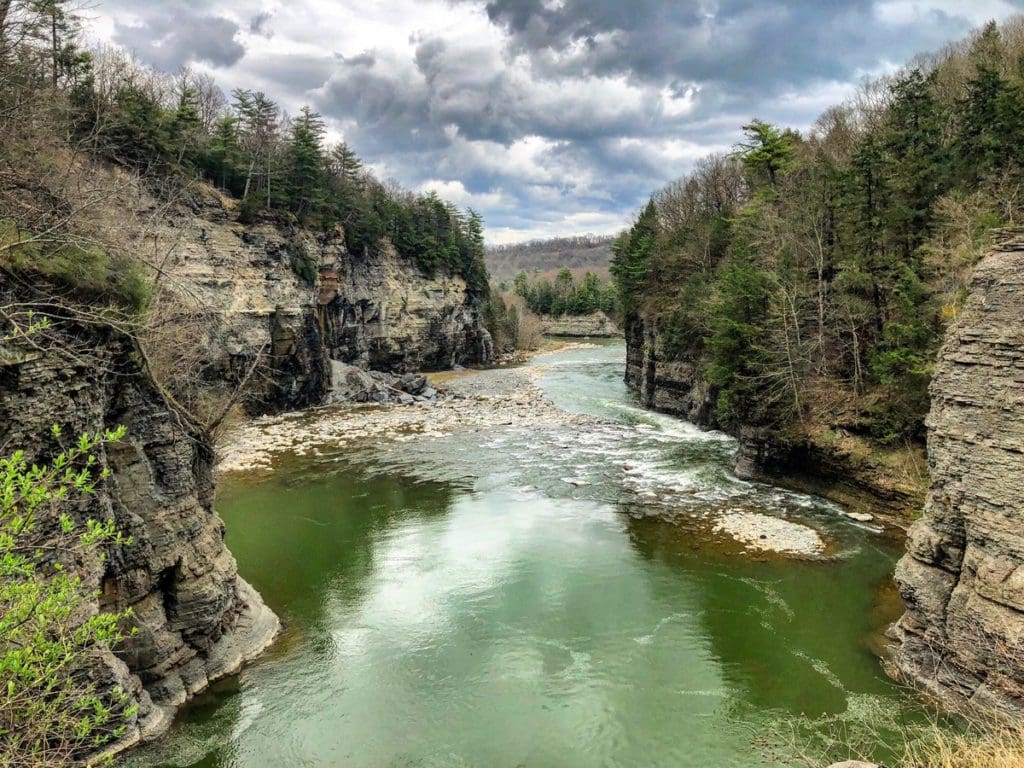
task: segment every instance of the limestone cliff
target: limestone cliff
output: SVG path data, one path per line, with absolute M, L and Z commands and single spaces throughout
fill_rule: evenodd
M 771 482 L 829 498 L 856 512 L 867 513 L 893 527 L 905 528 L 924 501 L 923 456 L 920 468 L 915 464 L 916 457 L 901 447 L 887 452 L 844 430 L 841 424 L 830 425 L 828 441 L 783 439 L 776 431 L 745 425 L 736 431 L 737 451 L 733 460 L 733 468 L 740 477 Z M 716 415 L 717 393 L 703 375 L 698 360 L 673 359 L 665 352 L 663 338 L 655 321 L 633 315 L 626 324 L 627 355 L 625 376 L 627 384 L 645 407 L 672 414 L 709 429 L 721 428 Z
M 541 316 L 541 329 L 543 334 L 549 336 L 580 338 L 613 338 L 622 337 L 622 333 L 612 319 L 601 310 L 585 315 Z
M 202 374 L 236 380 L 257 354 L 270 359 L 269 372 L 260 378 L 259 405 L 265 408 L 299 408 L 321 402 L 330 388 L 331 359 L 366 368 L 396 372 L 450 368 L 457 364 L 487 363 L 492 355 L 490 338 L 480 319 L 479 303 L 462 278 L 441 270 L 429 276 L 384 242 L 374 254 L 358 255 L 348 252 L 342 229 L 318 233 L 273 219 L 241 224 L 235 212 L 236 202 L 200 184 L 191 193 L 190 204 L 157 207 L 151 202 L 142 207 L 154 209 L 136 218 L 135 239 L 161 254 L 161 279 L 187 309 L 182 325 L 199 319 L 200 337 L 193 342 L 207 354 Z
M 52 333 L 43 339 L 4 343 L 0 363 L 0 446 L 25 449 L 33 460 L 44 460 L 61 450 L 49 428 L 58 423 L 67 437 L 125 425 L 129 436 L 100 453 L 100 467 L 109 468 L 111 475 L 76 511 L 79 517 L 115 521 L 119 530 L 133 538 L 132 544 L 111 550 L 105 563 L 97 558 L 80 566 L 85 584 L 100 594 L 94 607 L 115 610 L 132 607 L 137 634 L 96 660 L 94 674 L 103 689 L 117 683 L 140 704 L 139 714 L 121 747 L 162 732 L 176 707 L 217 678 L 229 674 L 269 645 L 278 631 L 278 620 L 249 585 L 238 576 L 234 558 L 224 545 L 224 525 L 213 510 L 212 449 L 206 438 L 170 406 L 148 374 L 134 340 L 101 324 L 55 319 Z M 0 302 L 7 306 L 33 299 L 0 282 Z
M 1016 232 L 976 267 L 966 305 L 947 338 L 931 388 L 932 405 L 928 421 L 932 483 L 923 518 L 913 525 L 896 577 L 908 610 L 895 629 L 901 643 L 893 661 L 896 671 L 905 679 L 924 688 L 951 704 L 964 703 L 1024 714 L 1024 232 Z

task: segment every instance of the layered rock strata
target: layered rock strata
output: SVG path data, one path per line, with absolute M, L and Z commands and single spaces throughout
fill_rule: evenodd
M 931 692 L 949 704 L 1024 714 L 1024 233 L 1017 232 L 976 267 L 965 307 L 948 335 L 931 388 L 932 405 L 927 424 L 932 484 L 923 516 L 910 530 L 906 555 L 900 562 L 895 575 L 908 610 L 894 629 L 900 642 L 893 665 L 900 677 Z
M 213 452 L 207 438 L 169 404 L 149 375 L 134 340 L 108 327 L 59 319 L 44 337 L 5 342 L 0 357 L 0 438 L 5 454 L 21 447 L 31 460 L 43 462 L 63 449 L 50 430 L 56 423 L 67 438 L 125 425 L 128 437 L 100 451 L 97 469 L 109 469 L 110 476 L 72 510 L 81 519 L 112 520 L 133 542 L 110 550 L 105 561 L 91 557 L 77 566 L 85 585 L 99 595 L 90 608 L 117 611 L 131 608 L 136 634 L 96 659 L 91 675 L 103 691 L 119 685 L 140 707 L 119 749 L 160 734 L 169 724 L 174 708 L 218 678 L 231 673 L 269 646 L 280 628 L 276 616 L 238 574 L 234 558 L 224 545 L 224 527 L 213 508 Z M 0 288 L 0 302 L 10 307 L 12 296 Z
M 481 321 L 480 302 L 461 277 L 439 270 L 429 276 L 385 241 L 371 255 L 350 254 L 341 228 L 322 233 L 275 221 L 239 222 L 233 209 L 237 203 L 200 184 L 193 193 L 193 206 L 162 208 L 138 218 L 137 233 L 157 242 L 156 250 L 162 255 L 163 284 L 179 297 L 182 326 L 199 327 L 194 342 L 206 355 L 204 375 L 237 382 L 257 355 L 269 361 L 269 371 L 257 378 L 263 388 L 253 393 L 258 410 L 294 409 L 321 403 L 331 389 L 331 359 L 366 369 L 402 373 L 489 362 L 493 354 L 490 336 Z
M 541 316 L 541 322 L 542 334 L 549 336 L 577 338 L 617 338 L 622 337 L 622 333 L 613 320 L 603 312 L 598 311 L 585 315 Z

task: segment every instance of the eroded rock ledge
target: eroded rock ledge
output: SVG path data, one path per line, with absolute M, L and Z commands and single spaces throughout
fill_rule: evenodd
M 270 645 L 279 629 L 278 619 L 237 572 L 235 560 L 224 544 L 224 527 L 213 508 L 212 449 L 206 437 L 170 406 L 146 371 L 134 340 L 103 325 L 56 321 L 53 338 L 5 344 L 0 360 L 0 444 L 8 451 L 23 447 L 32 459 L 44 461 L 61 450 L 49 428 L 58 423 L 68 437 L 125 424 L 129 436 L 99 454 L 100 465 L 111 470 L 111 476 L 74 511 L 79 517 L 113 521 L 134 542 L 109 552 L 105 563 L 97 557 L 79 566 L 86 586 L 100 594 L 92 608 L 114 610 L 132 607 L 137 634 L 120 647 L 97 658 L 92 673 L 101 691 L 117 684 L 139 703 L 139 715 L 116 750 L 159 735 L 170 723 L 174 709 L 214 680 L 233 672 Z M 0 282 L 0 300 L 13 298 Z
M 894 629 L 901 642 L 894 659 L 894 668 L 903 679 L 922 687 L 949 704 L 969 704 L 1024 714 L 1024 232 L 1009 233 L 1004 244 L 984 259 L 975 270 L 965 308 L 949 334 L 931 388 L 932 406 L 928 421 L 932 483 L 923 518 L 910 529 L 907 552 L 895 574 L 908 610 Z

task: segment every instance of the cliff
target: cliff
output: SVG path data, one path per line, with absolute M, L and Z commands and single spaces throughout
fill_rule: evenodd
M 734 431 L 739 444 L 732 464 L 737 475 L 745 479 L 762 480 L 832 499 L 854 512 L 868 514 L 893 528 L 905 528 L 923 504 L 925 476 L 923 458 L 903 447 L 887 450 L 860 437 L 844 425 L 844 414 L 837 410 L 833 421 L 797 437 L 747 424 Z M 626 321 L 626 382 L 643 406 L 678 416 L 707 429 L 722 429 L 716 414 L 717 391 L 704 377 L 698 360 L 671 359 L 664 349 L 664 340 L 656 320 L 634 315 Z
M 224 526 L 213 509 L 212 448 L 206 437 L 170 406 L 152 380 L 133 339 L 105 325 L 58 318 L 47 338 L 5 343 L 0 360 L 0 445 L 24 448 L 33 460 L 44 461 L 61 450 L 49 430 L 56 423 L 68 437 L 126 425 L 128 437 L 99 454 L 99 465 L 112 473 L 75 511 L 83 519 L 114 520 L 120 530 L 134 539 L 131 544 L 111 550 L 105 563 L 96 558 L 79 566 L 85 585 L 98 593 L 92 608 L 111 610 L 133 609 L 136 634 L 113 652 L 97 656 L 91 674 L 101 690 L 120 685 L 139 705 L 139 712 L 119 749 L 159 734 L 169 725 L 173 709 L 216 679 L 233 672 L 268 646 L 278 631 L 278 620 L 237 572 L 235 560 L 224 545 Z M 0 302 L 5 306 L 32 299 L 0 282 Z
M 1024 396 L 1024 232 L 1017 232 L 979 264 L 974 273 L 965 308 L 948 335 L 931 388 L 928 447 L 932 481 L 923 518 L 912 526 L 896 578 L 908 610 L 894 629 L 900 643 L 893 662 L 896 674 L 953 705 L 968 704 L 1024 714 Z
M 480 317 L 480 298 L 468 288 L 465 280 L 442 269 L 428 275 L 385 242 L 372 254 L 359 255 L 348 252 L 342 228 L 315 232 L 278 217 L 243 224 L 238 218 L 236 201 L 203 184 L 196 184 L 182 198 L 161 205 L 144 190 L 123 197 L 121 206 L 134 212 L 107 211 L 103 227 L 118 227 L 139 253 L 150 254 L 159 271 L 158 285 L 169 296 L 165 333 L 154 347 L 184 345 L 195 352 L 187 364 L 201 380 L 239 382 L 257 357 L 265 364 L 250 383 L 250 408 L 256 411 L 300 408 L 321 403 L 331 388 L 331 359 L 369 369 L 402 373 L 489 362 L 492 356 L 491 339 Z
M 543 335 L 552 336 L 586 338 L 617 338 L 623 335 L 613 320 L 600 310 L 591 314 L 581 315 L 544 316 L 540 318 Z

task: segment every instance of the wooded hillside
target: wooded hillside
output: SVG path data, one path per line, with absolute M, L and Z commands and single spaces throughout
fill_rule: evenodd
M 693 172 L 654 195 L 631 229 L 615 242 L 613 267 L 628 321 L 656 325 L 665 357 L 695 362 L 713 390 L 717 423 L 734 431 L 745 425 L 766 426 L 797 440 L 834 426 L 892 444 L 922 440 L 932 368 L 945 325 L 959 312 L 966 275 L 999 226 L 1019 223 L 1024 175 L 1024 21 L 1017 19 L 1001 28 L 992 23 L 962 43 L 917 60 L 893 76 L 863 86 L 852 100 L 826 111 L 807 135 L 754 120 L 744 128 L 745 139 L 732 154 L 708 157 Z

